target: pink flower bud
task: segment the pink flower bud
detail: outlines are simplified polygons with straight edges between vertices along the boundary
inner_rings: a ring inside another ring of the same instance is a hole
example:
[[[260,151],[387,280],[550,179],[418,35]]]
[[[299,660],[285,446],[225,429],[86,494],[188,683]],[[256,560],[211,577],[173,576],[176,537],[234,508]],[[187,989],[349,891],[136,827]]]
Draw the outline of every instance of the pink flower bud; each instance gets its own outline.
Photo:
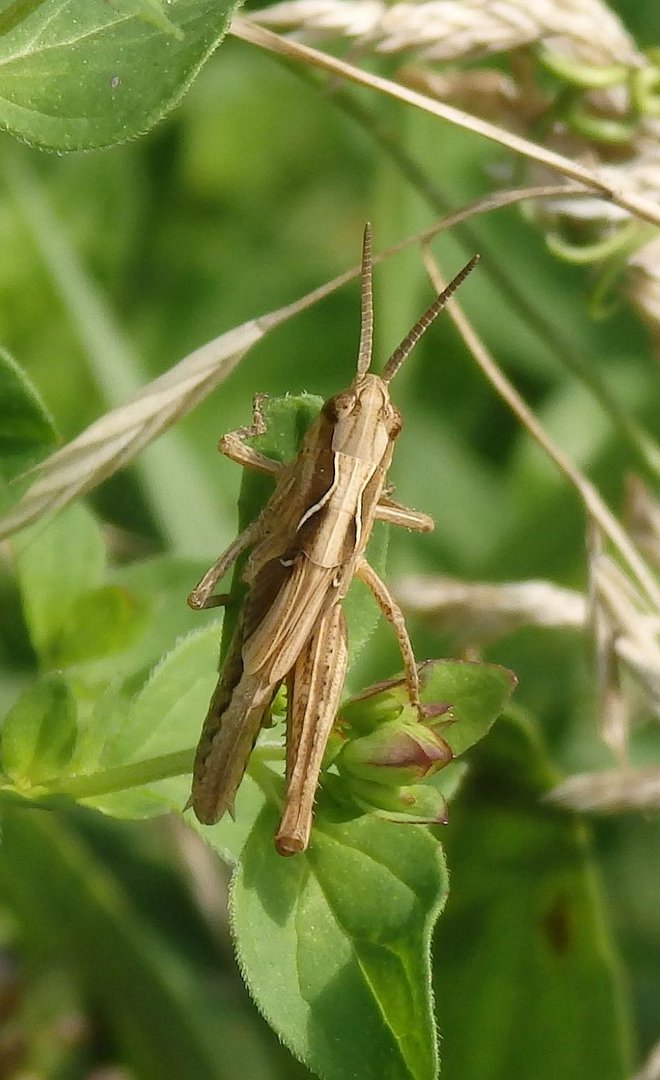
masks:
[[[382,724],[370,733],[348,741],[336,759],[336,763],[341,772],[348,772],[353,776],[391,786],[411,783],[429,777],[449,763],[453,757],[452,752],[441,736],[425,725],[414,720],[395,720]]]

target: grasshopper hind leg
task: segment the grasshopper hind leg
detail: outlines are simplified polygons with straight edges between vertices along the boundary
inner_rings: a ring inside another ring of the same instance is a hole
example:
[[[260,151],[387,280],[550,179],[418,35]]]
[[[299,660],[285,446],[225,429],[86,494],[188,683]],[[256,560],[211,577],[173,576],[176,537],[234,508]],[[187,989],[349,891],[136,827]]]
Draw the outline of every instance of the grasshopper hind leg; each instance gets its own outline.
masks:
[[[233,813],[234,800],[265,715],[278,687],[244,671],[242,659],[242,625],[238,626],[220,677],[210,703],[195,757],[191,795],[189,803],[201,824],[213,825],[227,812]]]
[[[290,678],[287,705],[287,787],[284,810],[275,842],[278,853],[287,857],[307,849],[311,830],[314,800],[324,753],[339,704],[348,662],[347,640],[345,619],[339,604],[333,604],[320,616],[312,633],[297,660]]]

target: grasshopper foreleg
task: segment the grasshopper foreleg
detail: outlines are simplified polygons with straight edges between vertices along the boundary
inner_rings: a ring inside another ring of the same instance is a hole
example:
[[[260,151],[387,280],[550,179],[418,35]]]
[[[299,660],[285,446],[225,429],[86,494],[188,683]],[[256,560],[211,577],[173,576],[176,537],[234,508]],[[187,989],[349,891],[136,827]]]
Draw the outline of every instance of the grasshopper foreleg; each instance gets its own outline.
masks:
[[[266,712],[278,687],[259,676],[245,673],[242,658],[243,624],[240,620],[209,707],[195,757],[191,798],[188,805],[192,806],[199,821],[204,824],[215,824],[227,811],[233,814],[234,799]]]
[[[245,440],[265,434],[267,428],[260,405],[267,395],[261,394],[255,394],[253,401],[253,420],[251,425],[244,426],[227,433],[219,440],[218,449],[221,453],[242,466],[247,467],[272,476],[277,476],[282,467],[281,463],[262,454],[246,444]]]
[[[218,450],[243,467],[252,468],[265,474],[277,476],[282,467],[281,463],[262,454],[245,444],[244,440],[264,434],[266,430],[266,425],[260,405],[267,395],[255,394],[253,401],[253,419],[252,424],[233,430],[219,439]],[[205,609],[224,605],[227,601],[227,595],[213,595],[213,589],[239,555],[261,538],[261,528],[258,519],[243,531],[219,557],[188,596],[188,604],[195,610]]]

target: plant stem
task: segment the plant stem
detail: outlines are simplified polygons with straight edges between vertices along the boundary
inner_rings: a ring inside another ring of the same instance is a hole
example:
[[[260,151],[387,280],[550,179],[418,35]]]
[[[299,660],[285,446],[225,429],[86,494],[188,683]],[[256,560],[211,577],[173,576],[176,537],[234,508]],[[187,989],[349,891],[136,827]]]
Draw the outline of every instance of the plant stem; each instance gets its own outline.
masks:
[[[60,777],[42,786],[49,793],[65,794],[80,800],[121,791],[128,788],[136,787],[174,777],[191,773],[194,755],[192,748],[139,762],[80,776]]]

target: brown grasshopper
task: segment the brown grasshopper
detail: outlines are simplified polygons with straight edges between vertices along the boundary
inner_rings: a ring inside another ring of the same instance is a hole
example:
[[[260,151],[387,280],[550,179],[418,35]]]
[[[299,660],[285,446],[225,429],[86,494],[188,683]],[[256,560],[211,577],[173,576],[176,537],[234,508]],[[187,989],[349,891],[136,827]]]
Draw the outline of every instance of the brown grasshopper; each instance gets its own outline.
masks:
[[[347,666],[346,626],[341,604],[355,575],[368,586],[385,617],[392,624],[401,650],[410,701],[423,718],[416,663],[401,610],[363,555],[375,520],[422,532],[433,530],[433,519],[392,501],[385,486],[395,440],[401,429],[401,416],[390,400],[389,384],[413,348],[478,260],[475,256],[434,301],[392,354],[380,376],[370,372],[373,332],[371,233],[368,224],[364,232],[361,279],[361,327],[356,376],[348,389],[328,400],[304,437],[296,457],[284,465],[249,448],[243,440],[265,433],[259,395],[254,399],[253,424],[229,433],[220,440],[219,450],[238,463],[275,477],[276,488],[257,519],[246,527],[199,582],[187,600],[195,610],[219,605],[227,598],[212,594],[216,584],[240,554],[252,548],[242,578],[249,588],[234,638],[206,717],[195,759],[190,803],[200,823],[213,824],[232,806],[250,754],[275,693],[285,680],[287,689],[286,780],[285,806],[274,844],[281,855],[298,853],[308,847],[315,796],[323,755],[339,704]]]

